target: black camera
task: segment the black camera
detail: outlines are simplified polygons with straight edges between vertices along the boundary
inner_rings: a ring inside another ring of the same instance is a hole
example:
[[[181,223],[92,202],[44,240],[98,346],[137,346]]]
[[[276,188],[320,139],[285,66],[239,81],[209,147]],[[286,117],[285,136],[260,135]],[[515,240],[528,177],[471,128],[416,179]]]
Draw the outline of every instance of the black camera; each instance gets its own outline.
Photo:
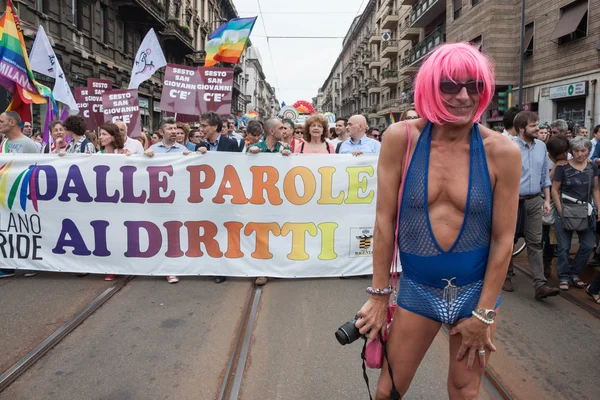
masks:
[[[359,329],[354,325],[359,318],[357,314],[353,319],[347,322],[340,327],[338,329],[335,333],[335,337],[341,345],[345,345],[350,344],[362,336],[359,331]]]

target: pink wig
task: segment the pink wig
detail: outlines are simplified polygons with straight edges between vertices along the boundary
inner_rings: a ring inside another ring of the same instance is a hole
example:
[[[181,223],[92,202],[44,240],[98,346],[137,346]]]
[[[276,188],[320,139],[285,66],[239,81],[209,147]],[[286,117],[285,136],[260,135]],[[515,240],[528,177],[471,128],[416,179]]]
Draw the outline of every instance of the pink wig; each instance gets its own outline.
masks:
[[[414,98],[416,111],[419,115],[436,124],[441,125],[459,120],[448,111],[444,103],[439,87],[442,80],[450,80],[458,82],[464,82],[468,80],[483,81],[484,88],[480,95],[479,104],[472,122],[478,121],[492,99],[495,89],[494,68],[492,60],[467,42],[441,45],[428,56],[423,63],[417,75],[414,86]]]

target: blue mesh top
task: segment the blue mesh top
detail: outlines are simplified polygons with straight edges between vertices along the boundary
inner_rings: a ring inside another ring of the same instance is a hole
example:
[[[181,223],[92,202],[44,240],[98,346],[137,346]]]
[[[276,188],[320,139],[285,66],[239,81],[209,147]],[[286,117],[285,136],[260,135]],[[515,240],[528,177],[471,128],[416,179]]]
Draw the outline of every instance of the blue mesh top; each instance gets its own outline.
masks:
[[[479,300],[486,270],[490,244],[492,220],[492,188],[482,139],[477,123],[473,127],[470,140],[470,169],[467,201],[463,223],[456,241],[448,251],[441,249],[433,234],[428,211],[428,175],[432,125],[429,121],[421,133],[407,172],[402,202],[398,240],[402,270],[397,301],[400,307],[443,323],[452,324],[461,318],[470,317]]]

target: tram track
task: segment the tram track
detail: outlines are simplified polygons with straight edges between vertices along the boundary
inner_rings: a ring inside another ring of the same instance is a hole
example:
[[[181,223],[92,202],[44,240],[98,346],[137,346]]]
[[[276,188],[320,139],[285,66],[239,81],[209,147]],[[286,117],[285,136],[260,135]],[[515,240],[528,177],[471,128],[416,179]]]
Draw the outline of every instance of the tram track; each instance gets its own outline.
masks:
[[[135,276],[125,276],[103,292],[63,325],[55,331],[22,358],[0,375],[0,393],[8,387],[20,376],[24,373],[53,348],[58,344],[104,304],[130,282]]]

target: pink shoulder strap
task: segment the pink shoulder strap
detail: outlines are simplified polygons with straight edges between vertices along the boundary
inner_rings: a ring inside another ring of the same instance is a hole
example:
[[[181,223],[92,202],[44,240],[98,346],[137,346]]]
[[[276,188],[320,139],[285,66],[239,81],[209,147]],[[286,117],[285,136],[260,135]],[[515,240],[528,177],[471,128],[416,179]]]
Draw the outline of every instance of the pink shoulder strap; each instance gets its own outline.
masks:
[[[390,286],[395,289],[397,288],[399,278],[398,273],[398,261],[399,255],[398,240],[399,228],[400,224],[399,222],[402,200],[408,167],[409,167],[409,160],[411,148],[411,137],[410,126],[407,120],[405,120],[405,124],[407,132],[407,146],[402,173],[402,177],[398,197],[398,203],[396,223],[393,258],[392,259],[392,268],[390,280]]]

